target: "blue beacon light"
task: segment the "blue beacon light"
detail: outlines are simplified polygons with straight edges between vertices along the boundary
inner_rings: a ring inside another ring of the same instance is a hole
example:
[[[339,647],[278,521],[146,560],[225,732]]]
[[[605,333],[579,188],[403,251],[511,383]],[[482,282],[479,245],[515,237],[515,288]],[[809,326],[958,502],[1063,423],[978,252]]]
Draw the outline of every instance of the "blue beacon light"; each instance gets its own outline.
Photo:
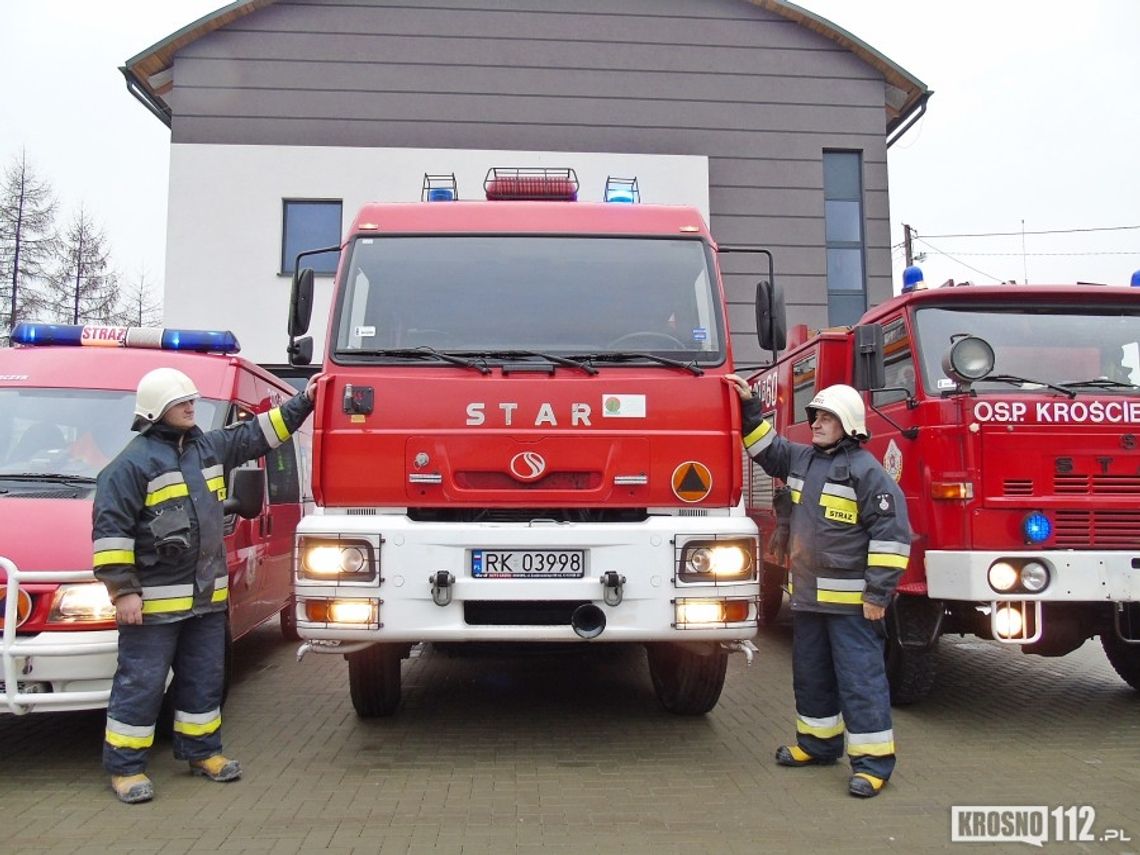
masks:
[[[72,325],[30,322],[23,322],[16,325],[11,335],[11,343],[29,346],[89,346],[142,348],[230,354],[240,352],[240,343],[231,331],[124,327],[97,325]]]
[[[1130,283],[1131,287],[1140,287],[1140,270],[1137,270],[1132,274]]]
[[[1043,513],[1039,511],[1035,511],[1028,514],[1023,520],[1022,527],[1026,542],[1030,544],[1040,544],[1049,538],[1052,533],[1052,524],[1049,518]]]
[[[903,282],[902,293],[909,293],[916,290],[922,290],[926,288],[922,269],[916,265],[910,265],[903,270]]]

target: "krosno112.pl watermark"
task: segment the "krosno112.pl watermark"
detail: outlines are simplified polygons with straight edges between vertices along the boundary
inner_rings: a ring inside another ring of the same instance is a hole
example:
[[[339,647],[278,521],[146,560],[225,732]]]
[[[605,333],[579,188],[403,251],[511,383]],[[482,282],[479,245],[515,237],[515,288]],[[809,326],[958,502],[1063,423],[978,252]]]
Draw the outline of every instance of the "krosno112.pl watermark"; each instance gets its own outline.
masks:
[[[1096,830],[1096,809],[1089,805],[1060,806],[1051,808],[1044,806],[1024,806],[970,805],[951,807],[951,842],[1020,842],[1039,847],[1048,842],[1128,842],[1132,838],[1122,829]]]

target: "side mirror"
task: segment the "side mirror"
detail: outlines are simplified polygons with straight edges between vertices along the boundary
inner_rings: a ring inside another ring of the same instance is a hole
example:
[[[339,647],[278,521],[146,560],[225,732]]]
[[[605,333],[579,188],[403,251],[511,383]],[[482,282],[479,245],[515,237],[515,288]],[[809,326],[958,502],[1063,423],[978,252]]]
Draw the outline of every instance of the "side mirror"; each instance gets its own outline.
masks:
[[[264,474],[261,469],[251,468],[239,468],[231,472],[230,487],[228,496],[223,503],[223,511],[227,514],[235,513],[245,519],[252,519],[259,515],[264,504],[265,492]]]
[[[292,340],[287,349],[289,365],[308,365],[311,363],[313,354],[313,339],[307,335],[299,339]]]
[[[310,324],[312,312],[314,271],[310,268],[300,268],[295,272],[291,293],[288,323],[288,332],[291,338],[304,335],[308,330]]]
[[[786,311],[782,289],[774,281],[760,280],[757,285],[755,304],[757,335],[761,348],[772,351],[774,355],[786,347],[787,337]]]
[[[881,324],[866,324],[853,327],[853,386],[858,390],[863,391],[885,387],[884,334]]]

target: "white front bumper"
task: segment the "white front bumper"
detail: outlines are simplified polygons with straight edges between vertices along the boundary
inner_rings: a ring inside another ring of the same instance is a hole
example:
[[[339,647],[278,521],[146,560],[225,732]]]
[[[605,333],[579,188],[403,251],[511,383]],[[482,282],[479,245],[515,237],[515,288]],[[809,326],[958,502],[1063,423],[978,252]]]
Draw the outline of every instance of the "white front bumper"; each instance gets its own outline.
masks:
[[[117,630],[104,631],[42,632],[32,636],[18,636],[3,645],[3,672],[0,676],[0,711],[15,713],[68,711],[106,708],[117,663]]]
[[[1134,552],[1108,551],[926,551],[925,563],[928,594],[931,598],[981,602],[1035,600],[1050,602],[1111,602],[1140,600],[1140,543]],[[996,592],[988,583],[988,569],[997,560],[1010,558],[1039,560],[1049,570],[1050,582],[1044,590],[1037,594]]]
[[[581,641],[570,625],[470,624],[465,620],[465,603],[558,601],[592,603],[604,612],[607,624],[597,641],[697,641],[750,639],[756,632],[755,605],[746,621],[702,627],[675,628],[675,599],[758,598],[759,581],[714,585],[692,585],[674,581],[677,549],[690,539],[756,538],[756,526],[746,517],[686,517],[654,516],[640,523],[417,523],[401,515],[351,516],[328,512],[303,519],[297,537],[339,535],[372,539],[380,557],[381,584],[330,584],[305,580],[296,581],[299,634],[304,638],[350,641]],[[588,549],[586,576],[574,579],[514,578],[475,578],[470,569],[471,549]],[[379,628],[370,629],[311,623],[304,619],[306,598],[358,598],[379,600]],[[441,607],[433,601],[431,578],[441,570],[454,576],[450,603]],[[602,577],[609,570],[625,577],[620,605],[606,605]]]

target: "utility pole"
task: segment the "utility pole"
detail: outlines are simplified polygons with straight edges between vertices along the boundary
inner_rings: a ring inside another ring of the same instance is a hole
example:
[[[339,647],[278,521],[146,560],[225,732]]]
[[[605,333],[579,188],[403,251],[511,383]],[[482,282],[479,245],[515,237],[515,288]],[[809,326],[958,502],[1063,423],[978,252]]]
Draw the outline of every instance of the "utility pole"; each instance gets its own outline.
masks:
[[[904,233],[904,245],[906,266],[910,266],[914,264],[913,247],[913,238],[914,230],[910,225],[903,223]]]

